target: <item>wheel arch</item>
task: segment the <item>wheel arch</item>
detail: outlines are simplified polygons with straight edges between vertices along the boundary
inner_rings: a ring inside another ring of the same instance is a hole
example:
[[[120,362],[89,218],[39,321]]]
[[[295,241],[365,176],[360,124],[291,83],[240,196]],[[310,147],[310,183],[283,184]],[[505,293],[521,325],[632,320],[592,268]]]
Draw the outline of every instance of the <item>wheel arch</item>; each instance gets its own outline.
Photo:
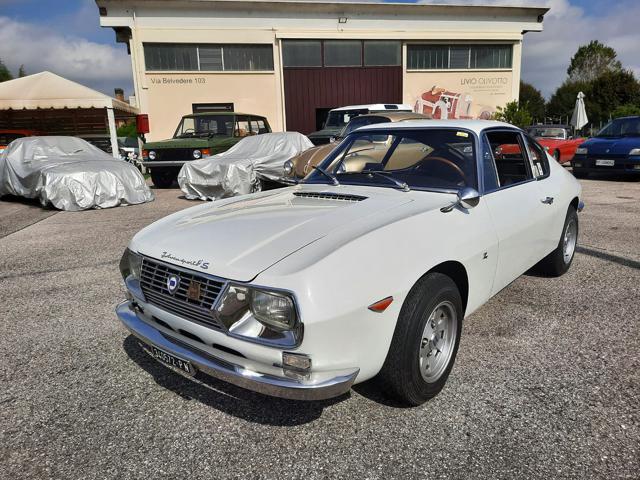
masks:
[[[421,278],[431,273],[436,272],[447,276],[453,280],[459,291],[462,301],[463,309],[466,313],[469,291],[469,283],[467,271],[463,264],[457,261],[445,261],[433,267],[424,274]]]
[[[570,206],[574,207],[575,210],[578,211],[579,202],[579,198],[577,196],[573,198],[570,203]]]

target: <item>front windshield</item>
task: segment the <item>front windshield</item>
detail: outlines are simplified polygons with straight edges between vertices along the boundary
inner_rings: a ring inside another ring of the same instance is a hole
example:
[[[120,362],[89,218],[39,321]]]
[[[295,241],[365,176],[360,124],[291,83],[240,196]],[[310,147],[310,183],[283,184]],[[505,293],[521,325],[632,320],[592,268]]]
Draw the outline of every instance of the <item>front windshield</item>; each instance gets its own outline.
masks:
[[[534,137],[539,138],[546,138],[567,139],[566,132],[565,128],[551,127],[553,128],[545,127],[537,127],[529,129],[529,134]]]
[[[340,184],[367,185],[381,186],[395,188],[401,183],[413,189],[438,190],[452,191],[467,187],[477,188],[474,136],[467,130],[443,128],[429,128],[417,130],[404,129],[359,131],[351,133],[340,146],[323,161],[320,168],[335,176]],[[304,181],[308,183],[329,183],[327,176],[318,171],[314,171]]]
[[[183,117],[174,135],[174,138],[180,138],[212,136],[222,136],[231,137],[233,133],[234,116],[230,115],[203,115],[192,117],[193,116]]]
[[[370,116],[360,116],[353,119],[345,126],[341,132],[338,137],[343,138],[356,129],[364,126],[373,124],[389,122],[389,120],[387,117],[375,116]]]
[[[632,136],[640,136],[640,117],[636,117],[632,118],[624,118],[616,119],[607,124],[596,136],[599,137],[609,137]]]
[[[330,111],[328,115],[325,127],[336,128],[342,128],[354,118],[360,115],[368,113],[367,109],[353,109],[355,110],[350,110]]]

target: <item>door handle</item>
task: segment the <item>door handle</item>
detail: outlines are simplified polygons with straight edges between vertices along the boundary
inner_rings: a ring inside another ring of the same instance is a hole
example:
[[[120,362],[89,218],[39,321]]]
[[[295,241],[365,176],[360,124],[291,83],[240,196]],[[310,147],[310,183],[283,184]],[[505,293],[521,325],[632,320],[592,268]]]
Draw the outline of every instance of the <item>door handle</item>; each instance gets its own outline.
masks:
[[[551,205],[553,203],[554,199],[553,197],[546,197],[546,198],[541,200],[542,203],[545,204]]]

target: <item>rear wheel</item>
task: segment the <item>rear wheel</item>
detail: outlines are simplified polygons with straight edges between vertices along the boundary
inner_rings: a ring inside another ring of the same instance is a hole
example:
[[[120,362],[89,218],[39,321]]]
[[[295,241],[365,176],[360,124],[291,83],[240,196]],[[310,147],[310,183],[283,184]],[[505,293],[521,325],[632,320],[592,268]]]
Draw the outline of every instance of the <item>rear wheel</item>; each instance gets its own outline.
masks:
[[[578,231],[578,216],[574,207],[570,206],[567,213],[560,240],[556,249],[536,265],[535,269],[545,275],[557,277],[563,275],[568,270],[572,263],[577,245]]]
[[[463,311],[461,296],[453,280],[445,275],[436,272],[425,275],[412,289],[401,310],[387,358],[377,378],[386,394],[403,403],[415,406],[423,403],[438,394],[444,386],[454,364],[459,344],[462,325]]]
[[[553,154],[554,159],[559,163],[560,163],[560,157],[561,159],[560,152],[557,150],[555,150]]]
[[[154,186],[160,189],[170,188],[173,184],[176,178],[173,171],[169,170],[161,169],[155,169],[151,171],[151,176]]]

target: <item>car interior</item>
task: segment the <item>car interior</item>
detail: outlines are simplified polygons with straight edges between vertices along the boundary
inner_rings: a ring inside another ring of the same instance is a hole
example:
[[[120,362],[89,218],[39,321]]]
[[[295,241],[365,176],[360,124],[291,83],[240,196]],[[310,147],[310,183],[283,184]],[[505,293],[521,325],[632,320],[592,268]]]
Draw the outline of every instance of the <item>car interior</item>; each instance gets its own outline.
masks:
[[[499,184],[501,187],[521,182],[530,178],[529,163],[524,151],[521,135],[516,132],[500,131],[494,131],[486,134],[495,162],[496,171]]]

